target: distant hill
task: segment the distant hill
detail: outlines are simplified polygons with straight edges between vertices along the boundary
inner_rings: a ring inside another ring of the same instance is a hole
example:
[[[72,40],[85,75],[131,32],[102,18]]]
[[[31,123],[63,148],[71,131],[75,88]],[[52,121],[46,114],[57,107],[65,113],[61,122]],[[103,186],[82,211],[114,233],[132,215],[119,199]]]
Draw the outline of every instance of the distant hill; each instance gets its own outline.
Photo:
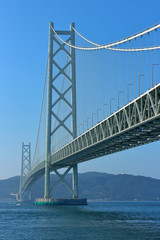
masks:
[[[86,198],[94,200],[99,199],[106,200],[125,201],[140,200],[138,201],[147,200],[160,200],[160,180],[155,179],[147,177],[124,174],[115,175],[111,174],[94,172],[83,173],[79,174],[79,196],[83,198],[88,197]],[[16,176],[5,180],[0,180],[0,200],[7,200],[11,198],[10,193],[18,193],[20,177]],[[43,177],[33,184],[31,188],[31,194],[33,200],[38,197],[43,197],[44,193],[44,177]],[[59,198],[71,198],[70,192],[68,191],[63,183],[62,183],[57,186],[52,194],[52,197]],[[71,184],[72,175],[68,174],[66,177],[67,183]],[[54,183],[56,181],[57,177],[54,173],[51,176],[51,183]]]

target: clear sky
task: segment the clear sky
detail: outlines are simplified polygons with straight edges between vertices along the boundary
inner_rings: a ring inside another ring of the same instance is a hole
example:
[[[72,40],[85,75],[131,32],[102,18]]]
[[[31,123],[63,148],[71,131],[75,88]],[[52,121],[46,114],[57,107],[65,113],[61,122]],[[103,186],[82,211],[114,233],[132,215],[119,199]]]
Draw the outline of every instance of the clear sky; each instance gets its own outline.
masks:
[[[38,126],[42,97],[48,46],[48,35],[49,21],[53,21],[56,29],[69,29],[70,23],[75,22],[77,30],[91,40],[102,44],[118,40],[143,30],[160,22],[160,0],[127,0],[114,1],[106,0],[83,0],[79,1],[75,0],[29,0],[25,1],[21,0],[0,0],[0,112],[0,180],[20,174],[21,160],[21,145],[23,140],[27,144],[30,140],[33,147],[35,143]],[[141,175],[153,177],[160,179],[160,142],[156,142],[148,145],[108,156],[95,160],[90,161],[79,165],[79,172],[96,171],[119,174],[124,170],[127,174]]]

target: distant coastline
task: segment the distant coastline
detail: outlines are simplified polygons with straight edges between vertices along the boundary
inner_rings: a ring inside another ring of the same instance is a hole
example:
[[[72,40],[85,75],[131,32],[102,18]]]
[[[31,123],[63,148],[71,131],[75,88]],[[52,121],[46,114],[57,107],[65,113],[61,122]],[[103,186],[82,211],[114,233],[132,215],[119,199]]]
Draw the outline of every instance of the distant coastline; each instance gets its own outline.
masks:
[[[108,201],[106,202],[113,201],[160,201],[160,180],[148,177],[128,175],[129,174],[120,174],[116,175],[104,173],[94,172],[89,172],[85,173],[79,173],[79,197],[86,198],[90,201],[95,202]],[[19,189],[19,183],[20,179],[19,175],[5,180],[0,180],[0,201],[14,201],[14,197],[9,194],[14,193],[18,193]],[[38,197],[43,197],[44,193],[44,188],[43,190],[44,182],[44,177],[43,177],[33,184],[31,188],[31,192],[32,200]],[[52,197],[59,198],[70,198],[72,197],[64,185],[60,183],[52,194]],[[66,176],[66,181],[71,184],[72,177],[71,173]],[[57,178],[55,174],[51,174],[51,182],[55,182]]]

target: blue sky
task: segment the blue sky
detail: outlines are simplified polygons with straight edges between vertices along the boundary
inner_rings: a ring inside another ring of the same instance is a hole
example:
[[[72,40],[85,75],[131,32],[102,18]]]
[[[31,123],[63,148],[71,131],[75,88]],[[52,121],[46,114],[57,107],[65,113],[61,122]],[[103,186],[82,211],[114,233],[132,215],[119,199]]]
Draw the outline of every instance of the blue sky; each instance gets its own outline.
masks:
[[[53,21],[56,29],[69,29],[70,23],[75,22],[77,30],[95,42],[104,43],[115,41],[138,32],[160,22],[160,17],[159,13],[160,5],[160,0],[144,1],[145,0],[123,1],[115,1],[101,0],[97,1],[85,0],[78,1],[74,0],[61,1],[51,0],[40,1],[34,0],[23,1],[17,0],[0,0],[0,64],[0,109],[1,113],[0,122],[0,179],[3,179],[20,174],[21,154],[21,145],[23,140],[27,144],[30,140],[33,147],[35,144],[41,105],[46,64],[48,47],[48,35],[49,21]],[[126,151],[88,162],[79,165],[80,172],[94,171],[98,171],[118,174],[124,171],[129,174],[150,176],[160,179],[160,142],[156,142],[145,146]]]

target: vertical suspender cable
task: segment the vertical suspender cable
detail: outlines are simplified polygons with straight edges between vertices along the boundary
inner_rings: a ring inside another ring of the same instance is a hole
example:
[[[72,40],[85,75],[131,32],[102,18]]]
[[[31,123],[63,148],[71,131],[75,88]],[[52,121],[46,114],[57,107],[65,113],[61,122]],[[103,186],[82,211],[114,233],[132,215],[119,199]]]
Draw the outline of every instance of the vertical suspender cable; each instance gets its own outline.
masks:
[[[119,70],[120,68],[119,72],[118,76],[119,74],[119,83],[118,92],[119,90],[122,95],[123,93],[122,84],[123,86],[122,78],[122,52],[119,52]],[[117,104],[119,105],[118,108],[120,106],[120,102]],[[119,99],[117,100],[119,101],[121,100]],[[119,98],[119,96],[117,97]]]
[[[143,56],[144,58],[143,53],[143,51],[141,51],[142,55],[142,75],[144,75],[144,67],[143,64],[144,66],[144,61]],[[142,79],[142,85],[141,83],[142,87],[142,94],[144,91],[144,79],[145,75]],[[141,36],[141,40],[142,46],[143,48],[143,36]]]
[[[110,64],[111,62],[111,67],[110,80],[110,99],[113,98],[113,94],[112,89],[113,91],[112,87],[113,79],[113,51],[110,52],[111,56],[110,59],[111,57]],[[111,99],[110,101],[110,106],[111,104]],[[111,115],[111,110],[110,112]],[[111,105],[110,108],[111,109]]]
[[[155,53],[156,57],[156,64],[159,64],[158,63],[158,49],[154,51],[156,51],[156,55]],[[156,47],[158,45],[157,38],[157,32],[158,30],[156,28],[155,32],[156,30]],[[158,82],[158,70],[159,66],[157,65],[157,72],[156,70],[157,74],[157,76],[156,85]]]
[[[124,81],[124,90],[123,88],[124,94],[124,106],[126,103],[126,99],[125,95],[126,91],[126,81],[125,77],[126,73],[125,75],[126,68],[125,63],[126,65],[125,58],[126,53],[124,50],[123,55],[124,59],[123,63],[124,67],[123,65],[124,73],[124,77],[123,75]],[[124,44],[124,49],[125,47],[125,42]]]
[[[93,97],[92,90],[92,86],[93,88],[92,83],[92,74],[91,76],[92,72],[91,70],[92,68],[91,69],[92,63],[92,56],[91,55],[92,51],[90,51],[89,54],[88,58],[89,64],[88,71],[89,77],[89,81],[90,95],[90,102],[89,100],[90,104],[90,109],[89,116],[91,114],[92,110],[92,106],[93,102],[92,97]]]
[[[119,86],[118,90],[122,91],[122,54],[123,53],[119,52],[119,70],[120,68],[119,77]]]
[[[131,52],[129,52],[130,54],[129,53],[130,57],[130,82],[132,85],[132,73],[131,69],[132,71],[131,62]],[[129,47],[130,49],[131,42],[130,40],[129,43]],[[132,91],[132,90],[131,89],[131,91]]]
[[[84,100],[83,107],[84,111],[83,120],[83,131],[85,131],[84,121],[86,118],[86,108],[88,104],[86,104],[87,102],[86,103],[87,97],[87,81],[86,72],[87,74],[86,68],[87,70],[86,65],[87,64],[86,57],[86,51],[83,51],[83,65],[84,73],[83,71],[84,77],[83,76],[84,81],[83,83],[84,89],[83,87],[84,95]]]
[[[134,100],[136,97],[136,52],[134,52]],[[136,42],[136,39],[135,40]],[[134,41],[134,43],[135,43],[135,42]]]
[[[148,49],[146,55],[147,53],[147,91],[149,88],[149,55],[148,57],[149,52]],[[147,45],[149,48],[149,33],[147,33]]]
[[[159,60],[159,49],[157,49],[157,59],[158,69],[160,69]],[[157,47],[158,45],[159,36],[158,33],[158,28],[157,30]],[[159,71],[157,71],[157,79],[159,79]],[[158,83],[158,82],[157,81],[157,83]]]
[[[97,49],[95,52],[95,113],[97,113],[97,89],[98,91],[97,87],[98,89],[97,82],[97,69],[98,71],[97,64]]]
[[[114,69],[114,86],[115,90],[114,88],[115,94],[115,110],[116,108],[116,51],[114,51],[114,63],[113,61]]]
[[[106,78],[105,91],[106,95],[105,100],[105,104],[108,104],[109,88],[108,84],[109,80],[108,67],[108,49],[106,49]],[[107,110],[109,105],[105,105],[107,106],[106,113],[106,117],[107,115]]]
[[[92,101],[91,116],[91,123],[92,121],[92,115],[94,111],[94,70],[93,72],[94,66],[94,58],[93,51],[91,51],[91,61],[90,59],[91,63],[91,67],[90,70],[91,74],[91,78],[92,82],[91,80],[91,87],[92,97]]]
[[[99,84],[100,82],[99,87],[99,98],[100,102],[99,106],[102,110],[103,96],[103,91],[101,91],[102,89],[102,49],[101,48],[99,52],[100,58],[99,66],[100,64],[99,69],[100,73],[99,74]],[[101,121],[101,118],[100,119]]]

